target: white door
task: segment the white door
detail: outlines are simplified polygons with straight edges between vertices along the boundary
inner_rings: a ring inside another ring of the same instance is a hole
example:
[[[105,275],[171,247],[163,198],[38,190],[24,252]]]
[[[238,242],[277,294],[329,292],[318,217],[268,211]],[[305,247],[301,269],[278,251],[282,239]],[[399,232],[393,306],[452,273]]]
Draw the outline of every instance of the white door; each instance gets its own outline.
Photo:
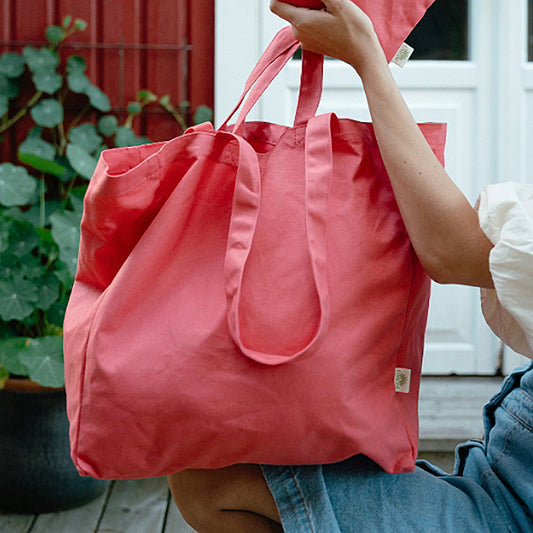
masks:
[[[393,66],[393,72],[417,121],[447,122],[449,130],[446,153],[447,170],[472,203],[485,184],[512,179],[524,180],[528,170],[533,171],[533,154],[524,149],[533,134],[533,126],[528,126],[528,136],[524,135],[526,126],[533,121],[533,68],[525,62],[527,35],[527,0],[437,0],[432,9],[463,12],[465,36],[463,50],[456,50],[459,60],[411,60],[403,70]],[[481,315],[478,289],[455,286],[439,286],[434,283],[426,343],[425,374],[492,374],[504,365],[500,344],[486,325]],[[217,123],[222,122],[235,103],[246,78],[262,51],[277,31],[286,24],[270,13],[267,0],[216,0],[216,97]],[[360,83],[352,69],[338,61],[327,60],[325,70],[324,92],[319,112],[335,112],[340,116],[363,120],[370,119]],[[292,122],[297,100],[300,68],[299,61],[293,60],[254,110],[253,118],[288,124]]]

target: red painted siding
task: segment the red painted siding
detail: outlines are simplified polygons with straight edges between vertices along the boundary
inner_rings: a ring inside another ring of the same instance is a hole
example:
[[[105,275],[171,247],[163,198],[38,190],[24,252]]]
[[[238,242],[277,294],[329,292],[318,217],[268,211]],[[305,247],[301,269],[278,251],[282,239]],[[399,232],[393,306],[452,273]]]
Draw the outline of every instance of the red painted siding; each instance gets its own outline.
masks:
[[[170,94],[173,104],[188,99],[192,109],[201,104],[214,107],[214,0],[64,0],[0,0],[0,50],[19,49],[27,43],[43,41],[44,28],[51,24],[59,24],[66,14],[85,19],[88,23],[88,29],[71,37],[64,49],[66,55],[76,53],[84,56],[89,64],[88,74],[92,81],[100,86],[109,97],[115,110],[123,111],[129,101],[133,100],[139,89],[146,88],[158,95]],[[180,133],[175,122],[155,107],[136,129],[155,141],[170,138]],[[2,160],[7,158],[7,143],[3,143]]]

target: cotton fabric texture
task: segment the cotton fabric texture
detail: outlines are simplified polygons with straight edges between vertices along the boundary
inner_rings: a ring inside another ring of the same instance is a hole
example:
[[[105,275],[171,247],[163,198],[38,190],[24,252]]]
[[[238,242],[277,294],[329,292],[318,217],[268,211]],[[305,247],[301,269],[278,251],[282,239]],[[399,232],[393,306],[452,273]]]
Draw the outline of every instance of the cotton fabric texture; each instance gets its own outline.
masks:
[[[248,112],[300,45],[288,27],[278,34],[248,79],[242,100],[250,93],[235,124],[216,131],[206,123],[169,142],[104,152],[86,194],[77,276],[64,324],[67,399],[73,459],[80,473],[100,478],[155,477],[188,468],[219,468],[237,463],[304,464],[337,462],[360,452],[368,455],[390,473],[413,470],[418,448],[418,395],[430,283],[409,241],[371,125],[317,112],[322,88],[323,57],[304,52],[301,89],[294,127],[245,120]],[[442,163],[446,126],[426,123],[420,128]]]
[[[418,462],[415,472],[389,475],[371,460],[358,456],[335,465],[278,467],[263,466],[264,475],[278,506],[285,533],[312,532],[345,533],[367,532],[375,533],[530,533],[533,528],[533,364],[517,370],[507,378],[500,392],[494,396],[484,409],[485,436],[483,442],[470,442],[457,447],[455,471],[450,475],[426,462]],[[495,279],[496,291],[483,291],[485,317],[494,330],[515,349],[527,354],[533,340],[533,279],[531,275],[533,258],[533,233],[531,223],[533,219],[533,186],[507,183],[487,187],[479,197],[479,216],[481,225],[495,246],[491,259],[491,271]]]

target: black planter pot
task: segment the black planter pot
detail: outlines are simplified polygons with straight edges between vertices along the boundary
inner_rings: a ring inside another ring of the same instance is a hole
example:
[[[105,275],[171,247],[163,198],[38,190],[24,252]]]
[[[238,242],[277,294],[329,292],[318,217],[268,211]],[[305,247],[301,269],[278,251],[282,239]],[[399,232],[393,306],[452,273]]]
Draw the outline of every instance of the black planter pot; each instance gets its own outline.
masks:
[[[65,404],[65,391],[55,390],[36,392],[18,392],[5,390],[0,392],[0,510],[18,513],[44,513],[68,509],[88,502],[102,494],[108,482],[80,477],[71,461],[68,434],[68,423]]]

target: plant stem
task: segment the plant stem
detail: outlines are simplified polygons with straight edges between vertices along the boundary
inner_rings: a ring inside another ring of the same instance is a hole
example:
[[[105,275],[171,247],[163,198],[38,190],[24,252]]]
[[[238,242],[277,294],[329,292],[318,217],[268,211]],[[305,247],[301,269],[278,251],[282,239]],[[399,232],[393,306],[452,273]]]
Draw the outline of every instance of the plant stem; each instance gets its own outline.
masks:
[[[75,176],[69,181],[68,186],[66,192],[64,193],[63,208],[64,210],[67,206],[67,204],[70,197],[71,192],[74,186],[77,179],[77,176]]]
[[[12,118],[8,120],[0,126],[0,133],[4,132],[24,116],[25,116],[28,111],[34,106],[43,94],[41,91],[37,91],[26,104],[23,108],[20,109],[18,113],[15,114]]]
[[[172,106],[171,108],[167,108],[167,110],[173,117],[178,123],[183,133],[188,127],[183,118],[181,114],[179,114]]]
[[[80,112],[72,121],[70,124],[69,128],[66,135],[67,139],[70,134],[71,130],[78,125],[81,120],[90,108],[90,104],[86,104]],[[62,148],[63,148],[64,151],[64,145]]]
[[[42,173],[40,183],[40,218],[39,220],[41,229],[45,227],[46,210],[45,195],[46,188],[45,185],[45,177]]]

